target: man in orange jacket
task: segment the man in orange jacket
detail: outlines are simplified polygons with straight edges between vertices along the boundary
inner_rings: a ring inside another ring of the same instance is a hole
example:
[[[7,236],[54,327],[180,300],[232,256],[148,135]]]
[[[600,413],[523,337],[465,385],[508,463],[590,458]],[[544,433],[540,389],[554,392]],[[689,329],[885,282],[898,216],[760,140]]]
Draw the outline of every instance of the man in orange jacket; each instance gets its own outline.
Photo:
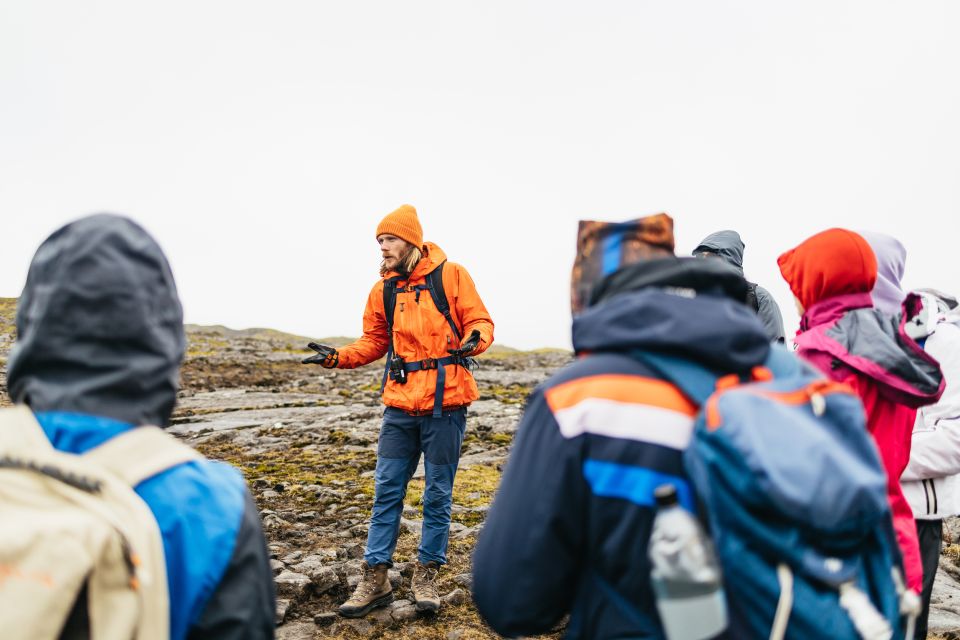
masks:
[[[411,583],[418,611],[437,612],[440,602],[435,583],[438,568],[446,562],[453,484],[465,430],[467,406],[479,397],[477,386],[469,370],[467,357],[484,352],[492,343],[494,325],[466,269],[457,264],[446,262],[446,255],[436,244],[423,242],[423,233],[414,208],[405,204],[382,219],[375,233],[382,252],[381,278],[371,290],[364,313],[362,338],[338,350],[325,345],[309,344],[318,353],[303,361],[331,368],[356,368],[387,356],[382,397],[386,406],[378,446],[374,505],[369,527],[362,578],[351,597],[338,609],[342,616],[359,617],[394,600],[388,574],[396,544],[406,489],[423,453],[425,470],[424,515],[418,563]]]

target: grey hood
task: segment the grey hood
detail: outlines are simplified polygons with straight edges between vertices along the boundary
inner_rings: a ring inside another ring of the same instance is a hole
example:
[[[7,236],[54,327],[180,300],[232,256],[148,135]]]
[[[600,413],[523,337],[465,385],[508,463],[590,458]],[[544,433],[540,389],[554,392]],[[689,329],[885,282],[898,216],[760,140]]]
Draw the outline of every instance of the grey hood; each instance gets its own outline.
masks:
[[[714,253],[721,257],[728,263],[733,266],[742,274],[745,245],[738,233],[732,230],[723,230],[708,235],[694,250],[692,255],[697,256],[704,252]]]
[[[74,222],[53,233],[38,249],[31,264],[16,314],[17,339],[8,362],[8,390],[13,401],[29,405],[35,411],[67,411],[103,416],[135,424],[167,425],[175,403],[185,343],[182,312],[171,270],[161,248],[142,228],[127,218],[100,213]]]

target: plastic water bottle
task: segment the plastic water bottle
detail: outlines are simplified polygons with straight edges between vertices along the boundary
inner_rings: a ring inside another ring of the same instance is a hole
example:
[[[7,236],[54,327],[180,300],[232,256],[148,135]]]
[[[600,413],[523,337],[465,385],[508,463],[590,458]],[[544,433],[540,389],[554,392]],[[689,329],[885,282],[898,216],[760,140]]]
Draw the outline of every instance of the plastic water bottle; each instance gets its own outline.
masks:
[[[652,565],[651,578],[659,614],[668,640],[702,640],[716,636],[726,628],[728,619],[719,566],[709,540],[695,517],[680,506],[676,488],[672,485],[662,485],[654,491],[658,509],[654,522],[648,550]]]

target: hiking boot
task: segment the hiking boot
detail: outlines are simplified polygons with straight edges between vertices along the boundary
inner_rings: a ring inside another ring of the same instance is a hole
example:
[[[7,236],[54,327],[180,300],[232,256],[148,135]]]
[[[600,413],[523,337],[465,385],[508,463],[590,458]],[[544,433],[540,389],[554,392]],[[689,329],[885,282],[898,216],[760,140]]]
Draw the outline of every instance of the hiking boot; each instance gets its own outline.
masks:
[[[432,561],[425,564],[417,563],[411,583],[411,587],[416,605],[418,611],[433,613],[440,609],[440,599],[435,582],[439,567],[438,563]]]
[[[352,618],[362,617],[375,608],[389,604],[393,601],[393,592],[388,576],[388,564],[379,564],[371,567],[365,561],[362,566],[363,573],[360,581],[350,598],[339,607],[338,611],[341,616]]]

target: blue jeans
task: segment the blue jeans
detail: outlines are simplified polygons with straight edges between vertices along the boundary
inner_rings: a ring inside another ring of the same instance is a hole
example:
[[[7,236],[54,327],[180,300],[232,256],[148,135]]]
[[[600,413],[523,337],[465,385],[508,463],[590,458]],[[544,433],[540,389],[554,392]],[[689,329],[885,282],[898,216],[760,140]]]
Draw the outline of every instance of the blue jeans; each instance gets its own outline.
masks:
[[[422,452],[425,459],[425,488],[423,496],[423,526],[418,556],[421,563],[434,562],[445,564],[451,514],[453,485],[466,426],[466,408],[443,412],[442,417],[412,416],[396,408],[386,407],[378,443],[378,456],[375,474],[375,500],[368,531],[365,559],[369,565],[384,564],[392,565],[392,557],[396,546],[407,485],[416,470]]]

